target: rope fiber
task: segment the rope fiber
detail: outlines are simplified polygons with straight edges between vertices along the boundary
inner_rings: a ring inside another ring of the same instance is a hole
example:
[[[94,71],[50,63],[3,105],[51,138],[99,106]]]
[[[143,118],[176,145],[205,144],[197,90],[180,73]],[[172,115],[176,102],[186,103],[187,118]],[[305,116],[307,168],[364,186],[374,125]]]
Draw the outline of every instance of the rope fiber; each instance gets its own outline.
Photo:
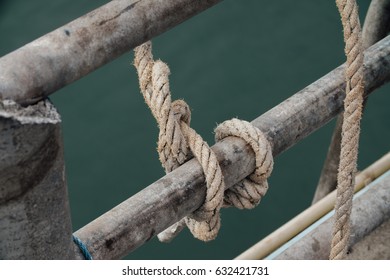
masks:
[[[240,209],[251,209],[257,205],[268,189],[267,179],[270,175],[273,167],[273,162],[271,146],[262,132],[248,122],[236,119],[226,121],[216,128],[216,142],[228,136],[240,137],[254,150],[256,166],[252,174],[231,188],[225,191],[225,184],[221,169],[214,153],[200,135],[190,127],[191,113],[189,106],[182,100],[172,101],[170,93],[168,77],[170,73],[168,66],[160,60],[154,62],[151,42],[147,42],[136,48],[134,63],[138,73],[141,91],[145,100],[157,122],[159,127],[158,151],[160,160],[167,174],[193,157],[199,162],[204,172],[207,188],[205,200],[201,207],[157,236],[162,241],[171,241],[186,225],[194,236],[200,240],[207,241],[214,239],[217,235],[221,224],[219,212],[222,207],[234,206]],[[357,159],[364,90],[363,77],[363,54],[360,23],[358,16],[358,8],[355,0],[336,0],[343,27],[345,46],[345,53],[347,57],[345,76],[346,84],[340,158],[337,180],[337,193],[330,259],[343,259],[347,252],[350,233],[350,220]]]
[[[220,228],[220,208],[234,206],[240,209],[250,209],[257,205],[268,189],[267,179],[270,175],[273,167],[273,162],[271,146],[261,131],[247,122],[236,119],[224,122],[216,128],[216,137],[217,141],[229,136],[235,136],[244,139],[254,150],[256,158],[256,168],[252,174],[231,188],[225,191],[225,184],[221,169],[215,154],[198,133],[190,127],[191,113],[189,106],[182,100],[171,101],[168,77],[170,73],[168,66],[160,60],[154,62],[153,58],[151,42],[146,42],[135,49],[134,65],[138,73],[141,91],[145,100],[157,122],[159,127],[158,151],[160,160],[167,174],[193,157],[199,162],[204,172],[207,188],[205,200],[201,207],[169,228],[158,235],[159,241],[167,242],[173,239],[186,225],[194,236],[200,240],[207,241],[215,239]]]
[[[77,237],[73,235],[73,241],[79,248],[81,252],[85,259],[86,260],[93,260],[93,258],[85,244]]]
[[[341,17],[343,27],[345,46],[345,53],[347,57],[347,63],[345,75],[346,83],[346,96],[344,102],[344,109],[341,146],[340,159],[337,180],[337,195],[335,207],[335,220],[333,230],[330,259],[341,259],[345,258],[348,248],[350,233],[350,218],[352,207],[353,190],[354,190],[360,131],[360,123],[362,112],[364,88],[363,75],[363,52],[361,34],[361,29],[358,14],[358,7],[355,0],[335,0]]]

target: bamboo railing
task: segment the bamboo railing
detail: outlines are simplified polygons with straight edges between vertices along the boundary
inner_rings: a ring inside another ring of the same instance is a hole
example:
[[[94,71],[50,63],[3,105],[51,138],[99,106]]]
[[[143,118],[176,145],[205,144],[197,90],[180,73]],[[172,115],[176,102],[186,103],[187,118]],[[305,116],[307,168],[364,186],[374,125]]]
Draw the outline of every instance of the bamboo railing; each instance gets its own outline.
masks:
[[[62,142],[58,114],[47,100],[32,106],[52,93],[80,78],[136,46],[156,36],[196,14],[220,2],[216,0],[199,1],[179,0],[119,0],[113,1],[1,58],[0,63],[0,147],[2,159],[0,163],[0,252],[0,258],[29,259],[82,258],[78,248],[72,243],[68,200],[63,167]],[[205,189],[203,173],[197,162],[192,160],[149,186],[77,231],[75,235],[85,243],[95,259],[114,259],[122,257],[143,244],[170,225],[198,208],[204,199]],[[342,110],[344,90],[343,65],[331,72],[256,119],[252,123],[266,134],[273,147],[273,155],[277,156],[328,122]],[[221,165],[228,188],[254,170],[254,158],[251,150],[241,140],[229,137],[213,146]],[[390,36],[366,50],[365,70],[367,95],[390,80]],[[36,169],[30,170],[30,162],[36,162]],[[30,174],[40,174],[36,178]],[[21,149],[25,144],[28,149]]]
[[[191,160],[141,191],[77,231],[75,234],[86,243],[92,254],[98,259],[115,258],[122,257],[138,247],[169,226],[199,207],[204,199],[206,190],[202,170],[196,160]],[[331,72],[251,122],[266,134],[272,146],[274,157],[278,155],[328,122],[341,111],[344,95],[343,65]],[[227,187],[231,186],[252,172],[254,168],[254,157],[250,148],[242,141],[230,136],[212,147],[221,165]],[[390,35],[366,51],[365,59],[366,69],[365,73],[367,94],[390,80]]]

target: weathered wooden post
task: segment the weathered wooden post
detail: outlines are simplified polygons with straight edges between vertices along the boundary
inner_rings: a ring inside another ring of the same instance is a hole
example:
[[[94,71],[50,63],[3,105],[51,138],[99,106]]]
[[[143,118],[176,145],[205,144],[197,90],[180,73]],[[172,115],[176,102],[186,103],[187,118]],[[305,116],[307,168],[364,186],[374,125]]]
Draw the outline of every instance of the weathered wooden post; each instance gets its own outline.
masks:
[[[35,105],[27,107],[21,107],[14,102],[5,100],[0,102],[0,259],[74,259],[71,223],[64,166],[63,149],[60,124],[60,117],[55,108],[48,100],[42,101]]]

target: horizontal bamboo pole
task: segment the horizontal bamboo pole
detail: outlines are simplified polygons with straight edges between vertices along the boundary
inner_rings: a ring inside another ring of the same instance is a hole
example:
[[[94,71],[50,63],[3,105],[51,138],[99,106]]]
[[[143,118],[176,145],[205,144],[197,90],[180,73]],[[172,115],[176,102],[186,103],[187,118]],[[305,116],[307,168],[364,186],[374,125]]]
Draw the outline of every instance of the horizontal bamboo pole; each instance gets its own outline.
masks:
[[[129,253],[169,226],[199,207],[205,198],[205,192],[204,177],[200,166],[195,160],[191,160],[179,168],[168,174],[77,231],[75,235],[81,239],[87,246],[95,259],[114,259],[119,258]],[[266,134],[272,145],[274,157],[278,155],[329,121],[341,111],[344,97],[344,67],[341,66],[331,72],[256,119],[252,123]],[[229,136],[212,147],[216,154],[221,166],[227,187],[231,186],[251,173],[255,166],[253,152],[241,139]],[[366,51],[365,71],[367,94],[390,80],[390,36],[383,40]]]
[[[271,253],[291,239],[325,215],[331,211],[334,207],[336,196],[336,191],[333,191],[322,199],[298,215],[276,230],[238,256],[234,259],[248,260],[253,259],[262,259]],[[387,154],[360,173],[356,176],[355,185],[355,193],[390,169],[390,153]],[[368,222],[361,225],[367,226]]]
[[[390,200],[389,196],[390,190],[390,174],[388,172],[371,184],[369,188],[365,189],[361,195],[355,197],[351,217],[351,235],[349,245],[349,249],[355,244],[373,231],[380,225],[390,219]],[[331,244],[331,236],[334,220],[333,215],[325,216],[323,221],[318,225],[295,242],[283,251],[274,255],[273,259],[315,260],[320,259],[329,259]]]
[[[370,233],[363,238],[353,246],[349,253],[346,257],[347,260],[390,260],[390,218],[381,224]]]
[[[183,22],[193,16],[222,1],[221,0],[115,0],[49,33],[1,58],[0,59],[0,99],[12,99],[20,104],[27,105],[32,104],[59,89],[79,79],[129,50]]]

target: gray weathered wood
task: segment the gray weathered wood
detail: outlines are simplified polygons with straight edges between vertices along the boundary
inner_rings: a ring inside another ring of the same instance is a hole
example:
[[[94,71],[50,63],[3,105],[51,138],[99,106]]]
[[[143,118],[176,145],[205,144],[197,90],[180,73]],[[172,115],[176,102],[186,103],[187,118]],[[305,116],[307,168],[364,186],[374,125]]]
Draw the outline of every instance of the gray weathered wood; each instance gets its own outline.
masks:
[[[21,104],[32,104],[46,96],[84,76],[129,50],[179,24],[187,19],[216,4],[221,0],[116,0],[109,3],[71,22],[16,50],[0,59],[0,99],[11,99]]]
[[[13,102],[5,101],[0,103],[0,259],[74,259],[72,232],[64,166],[63,149],[60,122],[60,117],[53,105],[48,101],[42,101],[36,105],[23,108]]]
[[[114,259],[119,258],[129,253],[175,222],[198,208],[204,199],[205,195],[204,177],[200,165],[194,159],[160,179],[74,233],[86,244],[95,259]],[[344,80],[343,76],[344,66],[340,66],[331,72],[275,107],[256,119],[252,123],[266,134],[272,145],[274,157],[278,155],[329,121],[341,111],[344,95]],[[254,168],[254,155],[250,148],[240,139],[233,137],[229,137],[212,146],[221,165],[227,187],[231,186],[252,172]],[[390,80],[390,37],[388,37],[369,49],[366,54],[366,72],[367,94]]]
[[[390,30],[390,0],[372,0],[368,9],[363,28],[362,32],[363,42],[363,47],[367,48],[374,44],[383,38],[386,37]]]
[[[341,135],[343,120],[342,113],[337,118],[336,124],[333,132],[331,140],[323,166],[315,193],[313,197],[312,204],[314,204],[323,198],[332,191],[336,189],[337,185],[337,177],[340,157],[341,143]]]
[[[388,172],[377,180],[373,182],[367,190],[363,190],[362,194],[354,199],[351,217],[351,230],[352,234],[350,240],[350,247],[351,247],[370,233],[376,228],[384,222],[390,219],[390,173]],[[331,216],[302,237],[283,251],[272,257],[275,259],[300,259],[304,260],[325,259],[329,258],[331,243],[331,234],[333,223],[333,216]]]
[[[390,218],[384,222],[352,247],[346,259],[351,260],[390,260]]]

